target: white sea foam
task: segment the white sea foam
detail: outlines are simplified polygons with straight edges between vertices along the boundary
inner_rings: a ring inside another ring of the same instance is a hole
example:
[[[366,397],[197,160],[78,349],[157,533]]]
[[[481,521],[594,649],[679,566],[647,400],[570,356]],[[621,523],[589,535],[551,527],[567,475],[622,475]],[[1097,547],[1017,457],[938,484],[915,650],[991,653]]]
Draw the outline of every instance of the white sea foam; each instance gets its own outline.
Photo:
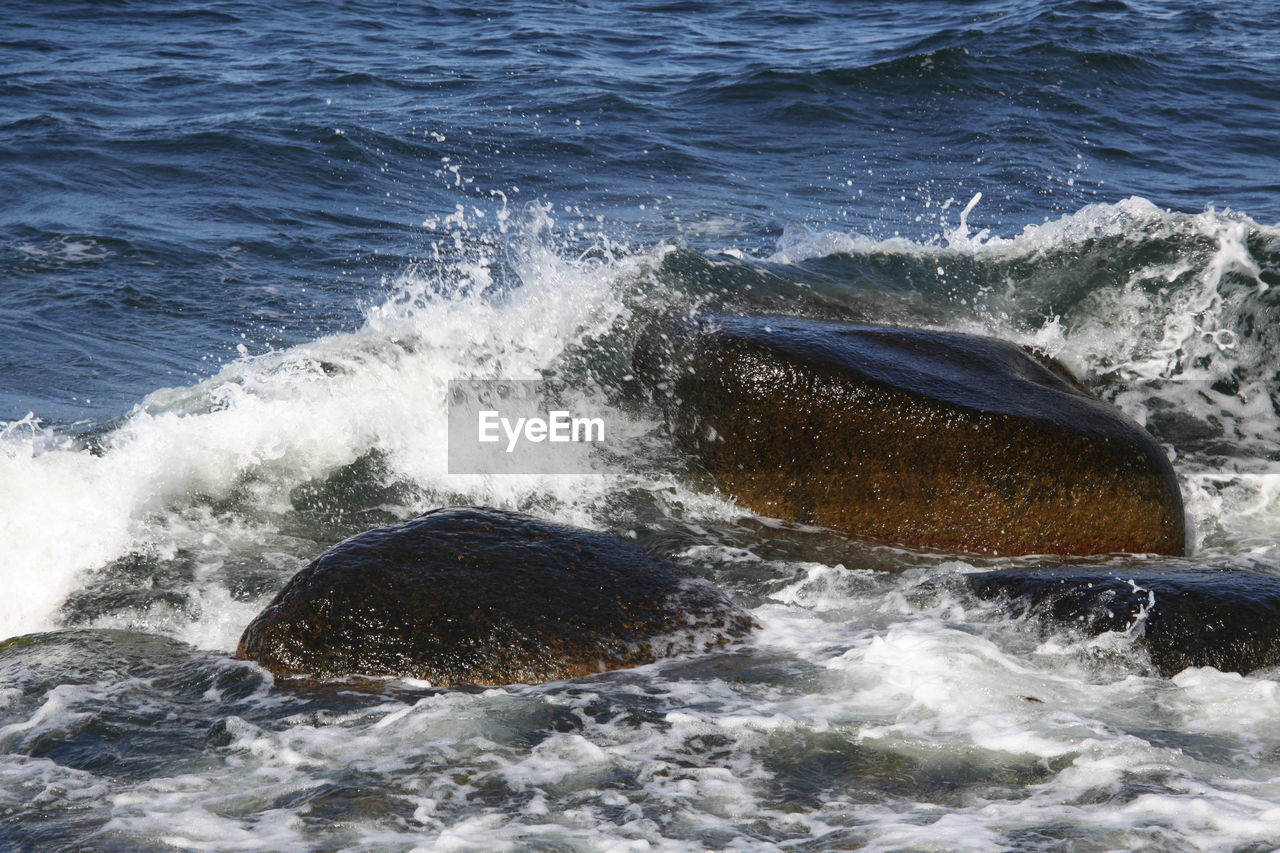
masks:
[[[1008,849],[1022,833],[1050,830],[1117,848],[1152,842],[1210,849],[1268,839],[1273,830],[1280,790],[1264,768],[1280,739],[1267,710],[1277,699],[1272,681],[1192,669],[1172,680],[1064,671],[1057,661],[1021,657],[1008,649],[1010,626],[964,627],[930,610],[915,611],[882,630],[824,623],[821,613],[870,607],[864,592],[832,590],[821,611],[771,604],[755,611],[765,626],[757,654],[774,650],[821,667],[822,681],[799,690],[783,682],[680,677],[678,668],[649,666],[621,678],[601,677],[572,686],[516,687],[388,702],[341,714],[305,714],[265,727],[229,716],[224,761],[207,773],[153,778],[111,789],[88,776],[72,781],[86,807],[110,811],[103,839],[158,838],[191,849],[304,849],[315,840],[303,828],[311,799],[359,782],[366,805],[326,837],[349,846],[476,850],[519,848],[539,841],[579,849],[783,849],[796,844],[850,842],[878,851],[930,845],[945,849]],[[74,696],[47,701],[23,730],[73,725]],[[992,780],[958,800],[933,801],[928,779],[963,781],[974,776]],[[782,806],[787,785],[820,781],[822,796],[802,809]],[[844,756],[868,766],[845,782],[824,776],[824,756]],[[862,786],[897,778],[903,796],[884,799]],[[826,644],[791,643],[802,622]],[[568,731],[547,731],[548,713],[576,722]],[[1007,797],[1006,774],[1020,778],[1021,797]],[[622,713],[627,707],[652,709],[640,720]],[[1228,778],[1217,771],[1215,760],[1238,769]],[[21,775],[45,772],[32,764]]]
[[[1063,662],[1070,651],[1027,656],[1018,624],[977,621],[950,599],[896,610],[891,618],[829,622],[830,613],[871,614],[884,606],[882,591],[835,581],[848,570],[814,563],[800,568],[799,582],[754,612],[764,627],[749,656],[699,675],[675,662],[558,685],[498,688],[365,703],[352,711],[297,713],[257,724],[223,712],[221,760],[199,772],[105,781],[37,759],[0,764],[7,789],[29,793],[51,784],[51,801],[105,816],[93,839],[121,845],[154,838],[182,849],[308,849],[316,843],[313,816],[337,808],[343,819],[327,825],[325,844],[358,848],[489,850],[548,844],[579,850],[787,849],[799,845],[867,848],[1016,849],[1024,834],[1048,832],[1065,844],[1080,836],[1114,849],[1152,844],[1214,849],[1267,840],[1273,833],[1280,795],[1271,767],[1280,739],[1274,681],[1193,668],[1168,681]],[[120,706],[146,683],[109,678],[100,684],[61,685],[0,735],[11,746],[77,730],[88,710]],[[776,658],[813,669],[798,681],[750,678],[752,661]],[[964,795],[951,797],[934,786],[959,785]],[[144,702],[165,701],[152,688]],[[287,709],[288,692],[272,700]]]
[[[361,329],[286,350],[235,361],[199,385],[155,391],[104,438],[101,451],[79,449],[32,418],[0,426],[0,582],[8,592],[0,606],[0,633],[6,637],[55,626],[59,605],[77,585],[80,573],[134,552],[172,556],[184,548],[217,561],[219,551],[246,551],[278,536],[271,517],[288,509],[290,490],[374,451],[381,453],[396,476],[441,494],[462,495],[477,503],[514,507],[535,494],[562,507],[563,521],[589,524],[592,501],[600,494],[599,477],[451,476],[447,473],[446,382],[458,378],[538,378],[569,347],[626,319],[628,309],[613,287],[629,263],[567,262],[531,236],[516,265],[518,285],[498,289],[489,277],[489,260],[483,255],[444,276],[412,268],[391,284],[389,299],[371,308]],[[184,627],[164,613],[117,615],[103,624],[166,631],[206,646],[232,647],[247,607],[229,603],[220,587],[198,589],[210,612]],[[200,515],[199,504],[245,495],[253,510],[243,515]],[[617,418],[624,431],[632,418]]]
[[[24,243],[13,246],[17,251],[28,258],[38,261],[67,264],[90,263],[108,258],[113,254],[109,249],[90,237],[79,238],[69,235],[47,240],[41,243]]]
[[[1116,284],[1093,285],[1087,293],[1058,293],[989,282],[979,288],[950,326],[957,330],[996,335],[1033,346],[1061,360],[1142,425],[1158,420],[1178,422],[1171,429],[1201,442],[1210,435],[1240,452],[1201,458],[1193,447],[1168,446],[1181,478],[1196,546],[1272,550],[1280,528],[1280,482],[1273,459],[1280,450],[1280,414],[1276,409],[1274,370],[1280,359],[1280,337],[1275,333],[1280,305],[1271,296],[1249,242],[1275,249],[1280,229],[1263,226],[1238,214],[1210,209],[1196,215],[1163,211],[1142,198],[1086,206],[1073,214],[1038,225],[1029,225],[1012,238],[972,232],[966,221],[982,200],[979,192],[965,208],[958,225],[923,245],[900,238],[878,241],[859,235],[792,227],[784,233],[772,261],[789,264],[836,254],[900,254],[938,265],[940,280],[949,261],[962,257],[995,269],[1002,263],[1065,264],[1061,276],[1048,276],[1028,286],[1050,289],[1078,265],[1096,262],[1080,254],[1111,244],[1132,266]],[[1147,244],[1180,246],[1173,257],[1142,261]]]
[[[213,578],[226,555],[247,553],[278,536],[273,517],[288,509],[290,490],[375,451],[383,455],[394,475],[434,493],[512,507],[539,498],[571,523],[592,524],[591,507],[615,485],[596,478],[452,477],[446,474],[444,400],[449,378],[536,378],[571,347],[631,320],[626,291],[638,273],[667,252],[566,261],[545,236],[549,223],[535,207],[509,255],[513,275],[495,282],[496,250],[462,228],[465,262],[410,268],[389,285],[387,299],[368,308],[362,328],[286,350],[238,360],[194,387],[157,390],[103,439],[100,451],[83,450],[31,418],[0,426],[0,573],[10,593],[0,605],[0,634],[12,635],[55,626],[59,606],[78,585],[80,574],[131,553],[198,553],[198,575]],[[1271,337],[1243,333],[1265,287],[1245,240],[1260,227],[1232,214],[1168,214],[1137,198],[1112,205],[1096,205],[1009,238],[969,234],[967,217],[938,245],[789,230],[773,260],[784,263],[835,252],[893,252],[977,258],[1029,258],[1103,238],[1202,240],[1212,248],[1166,266],[1143,267],[1112,289],[1097,289],[1068,316],[1054,315],[1026,327],[1001,320],[1024,294],[988,292],[973,320],[958,319],[959,327],[1004,334],[1048,350],[1090,377],[1105,376],[1111,398],[1141,423],[1173,410],[1221,431],[1223,439],[1255,450],[1233,458],[1204,460],[1183,452],[1177,460],[1197,541],[1268,552],[1280,527],[1280,470],[1262,457],[1280,446],[1280,427],[1268,385],[1276,353]],[[212,647],[228,647],[251,604],[234,602],[219,581],[196,579],[195,620],[185,611],[116,612],[101,624],[150,627]],[[201,514],[200,505],[236,494],[255,509],[239,516]],[[1220,379],[1236,383],[1235,390],[1214,389]]]
[[[532,500],[565,522],[593,525],[599,504],[636,485],[709,541],[683,544],[678,560],[742,571],[762,629],[743,650],[560,684],[374,699],[328,713],[283,688],[258,697],[279,715],[223,711],[227,699],[210,687],[208,713],[226,741],[199,775],[179,770],[115,779],[17,755],[0,763],[0,800],[7,808],[68,807],[100,818],[90,842],[119,847],[158,840],[180,849],[313,849],[316,814],[328,822],[321,845],[359,849],[482,850],[658,850],[840,848],[993,850],[1088,841],[1101,849],[1222,849],[1274,841],[1279,812],[1280,697],[1270,673],[1242,676],[1191,668],[1169,680],[1146,675],[1138,633],[1114,632],[1085,642],[1071,632],[1040,632],[953,592],[919,596],[918,583],[940,574],[978,570],[968,562],[902,554],[896,575],[816,556],[769,558],[770,536],[724,548],[707,531],[745,514],[730,502],[666,474],[616,472],[609,478],[455,478],[445,474],[443,392],[448,378],[535,377],[575,345],[630,321],[630,278],[660,261],[665,251],[595,261],[562,259],[547,243],[531,238],[514,253],[515,286],[496,274],[491,249],[477,249],[464,266],[407,269],[356,331],[231,364],[202,384],[155,392],[90,451],[32,418],[5,425],[0,450],[0,635],[56,626],[60,607],[94,569],[133,552],[186,563],[184,604],[163,600],[94,617],[92,625],[150,630],[226,651],[262,601],[233,594],[224,567],[242,561],[286,577],[316,548],[280,525],[295,489],[377,450],[393,474],[432,494],[514,507]],[[1218,213],[1177,216],[1132,199],[1002,238],[958,228],[935,246],[791,233],[775,263],[844,250],[1028,259],[1101,237],[1195,237],[1208,247],[1185,263],[1146,268],[1070,312],[998,329],[1068,360],[1137,418],[1161,418],[1170,406],[1216,423],[1241,452],[1226,458],[1191,447],[1176,458],[1194,523],[1208,546],[1273,560],[1280,505],[1280,469],[1258,455],[1276,446],[1276,420],[1265,385],[1271,339],[1240,332],[1263,284],[1247,250],[1250,222]],[[114,675],[41,689],[34,678],[0,693],[0,744],[11,754],[58,743],[147,688],[141,680]],[[1020,294],[994,292],[956,327],[992,331]],[[1208,386],[1228,377],[1257,392],[1225,393]],[[157,686],[145,702],[170,701]]]

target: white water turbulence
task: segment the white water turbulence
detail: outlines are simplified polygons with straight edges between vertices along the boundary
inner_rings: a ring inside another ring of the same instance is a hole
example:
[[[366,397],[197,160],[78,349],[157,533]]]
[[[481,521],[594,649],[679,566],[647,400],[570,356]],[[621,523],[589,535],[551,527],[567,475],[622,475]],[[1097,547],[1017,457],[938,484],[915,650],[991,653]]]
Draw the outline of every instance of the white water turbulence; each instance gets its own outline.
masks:
[[[1165,211],[1140,198],[1088,206],[1063,219],[1026,227],[1015,237],[971,234],[966,218],[982,200],[979,192],[963,207],[958,224],[937,241],[921,245],[899,240],[876,242],[862,236],[800,229],[786,233],[773,259],[793,265],[828,256],[898,256],[935,269],[937,289],[958,311],[934,325],[1012,339],[1043,351],[1065,363],[1092,389],[1163,439],[1178,468],[1197,548],[1210,548],[1223,559],[1240,552],[1274,555],[1280,526],[1280,322],[1280,227],[1263,226],[1238,213],[1209,210],[1197,215]]]
[[[92,624],[165,632],[205,648],[230,649],[261,601],[234,601],[226,582],[227,566],[257,560],[281,582],[318,552],[317,544],[281,528],[293,491],[373,454],[388,480],[412,485],[400,494],[406,503],[383,507],[398,517],[438,504],[442,498],[517,508],[535,500],[568,523],[591,523],[588,508],[603,486],[601,477],[451,476],[446,471],[446,386],[449,379],[538,378],[575,344],[625,321],[629,313],[616,284],[646,257],[613,262],[564,260],[546,242],[551,223],[534,207],[521,235],[513,272],[519,284],[501,288],[491,279],[494,245],[480,245],[464,265],[409,269],[388,286],[388,300],[370,308],[361,328],[290,349],[235,361],[196,386],[157,390],[102,435],[84,442],[41,425],[34,416],[0,426],[0,583],[9,592],[0,603],[0,622],[7,637],[57,627],[60,605],[91,572],[131,554],[162,562],[183,559],[191,562],[187,599],[176,612],[163,601],[119,612]]]
[[[1095,206],[1007,237],[969,233],[979,196],[947,208],[959,218],[927,244],[790,228],[767,260],[736,249],[713,255],[667,244],[635,250],[568,241],[536,207],[509,234],[459,226],[454,260],[407,268],[353,331],[232,363],[196,386],[157,390],[119,421],[86,432],[23,418],[0,433],[0,634],[71,628],[56,639],[8,649],[0,690],[0,803],[11,810],[65,794],[92,825],[90,841],[125,849],[152,838],[179,849],[562,850],[783,850],[1266,849],[1280,842],[1280,686],[1273,669],[1242,676],[1200,667],[1162,678],[1144,655],[1141,620],[1095,637],[1010,616],[953,581],[963,573],[1030,564],[874,546],[748,513],[704,484],[669,450],[663,427],[630,378],[629,348],[642,323],[659,311],[709,306],[918,322],[1018,340],[1060,358],[1094,391],[1146,425],[1172,456],[1188,502],[1196,551],[1177,565],[1280,572],[1280,426],[1275,399],[1280,358],[1280,231],[1231,212],[1167,213],[1140,199]],[[445,691],[410,682],[291,686],[229,656],[243,627],[295,571],[341,537],[448,503],[492,504],[617,534],[712,581],[753,612],[762,629],[740,648],[554,684]],[[560,377],[631,430],[620,455],[596,476],[449,476],[445,403],[449,379]],[[1137,570],[1160,562],[1136,555],[1110,564]],[[55,666],[64,682],[44,691],[33,688]]]

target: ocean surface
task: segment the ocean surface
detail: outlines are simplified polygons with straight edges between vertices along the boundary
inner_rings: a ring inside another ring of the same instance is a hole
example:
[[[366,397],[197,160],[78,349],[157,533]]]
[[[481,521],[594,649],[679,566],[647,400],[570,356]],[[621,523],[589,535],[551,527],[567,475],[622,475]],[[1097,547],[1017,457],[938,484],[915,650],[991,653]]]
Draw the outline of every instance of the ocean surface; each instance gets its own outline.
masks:
[[[880,547],[758,516],[694,482],[629,371],[630,348],[647,318],[667,309],[725,306],[985,333],[1046,349],[1154,434],[1172,456],[1186,499],[1195,550],[1183,560],[1123,556],[1103,561],[1120,571],[1178,564],[1280,574],[1280,6],[1222,0],[981,0],[970,2],[508,2],[502,3],[10,2],[0,8],[0,641],[0,700],[0,849],[30,851],[1269,850],[1280,846],[1280,671],[1156,673],[1139,641],[1142,624],[1094,638],[1008,616],[946,578],[1014,562]],[[230,657],[242,629],[291,575],[330,545],[357,532],[449,503],[493,504],[619,535],[718,584],[755,615],[763,630],[727,652],[559,683],[448,691],[402,680],[373,685],[287,683]],[[444,447],[447,380],[543,377],[568,381],[632,431],[617,465],[594,476],[449,476]]]

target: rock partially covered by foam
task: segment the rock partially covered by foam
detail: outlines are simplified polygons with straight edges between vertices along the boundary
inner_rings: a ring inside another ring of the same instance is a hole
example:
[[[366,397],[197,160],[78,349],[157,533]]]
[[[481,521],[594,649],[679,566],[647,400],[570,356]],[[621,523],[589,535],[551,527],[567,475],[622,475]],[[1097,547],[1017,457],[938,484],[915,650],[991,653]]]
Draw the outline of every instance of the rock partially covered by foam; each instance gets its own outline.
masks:
[[[421,679],[440,686],[543,682],[643,664],[672,655],[707,651],[746,634],[755,622],[715,587],[607,535],[548,522],[515,512],[475,507],[447,507],[406,522],[363,533],[334,546],[294,577],[243,633],[236,655],[282,674],[393,676]]]
[[[1164,676],[1171,676],[1190,666],[1205,666],[1246,674],[1258,668],[1280,666],[1280,578],[1245,570],[1191,569],[1145,567],[1135,572],[1118,569],[1074,568],[1004,570],[963,575],[964,583],[981,598],[998,601],[1011,617],[1039,619],[1052,628],[1063,626],[1093,636],[1109,631],[1129,632],[1146,648],[1153,664]]]
[[[641,335],[633,358],[637,373],[667,406],[679,441],[698,455],[717,486],[760,514],[835,528],[860,537],[911,546],[997,554],[1145,552],[1180,555],[1185,547],[1183,504],[1174,471],[1160,446],[1138,425],[1079,386],[1062,367],[1009,342],[967,334],[864,326],[791,317],[714,314],[656,321]]]

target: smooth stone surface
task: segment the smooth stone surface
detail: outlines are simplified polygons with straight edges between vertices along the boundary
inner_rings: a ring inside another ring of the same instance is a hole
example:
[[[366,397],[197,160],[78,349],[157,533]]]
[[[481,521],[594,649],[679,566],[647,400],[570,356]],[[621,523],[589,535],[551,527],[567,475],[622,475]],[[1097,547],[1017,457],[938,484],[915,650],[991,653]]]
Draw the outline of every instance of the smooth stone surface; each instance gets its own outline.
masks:
[[[710,584],[608,535],[547,522],[519,513],[479,507],[447,507],[406,522],[366,532],[336,545],[298,573],[243,633],[236,655],[282,674],[396,676],[422,679],[439,686],[535,683],[649,663],[663,657],[709,650],[742,636],[755,626],[751,617]]]
[[[828,527],[873,540],[911,546],[1007,555],[1046,553],[1086,555],[1114,552],[1184,553],[1184,507],[1174,471],[1159,444],[1114,407],[1089,395],[1060,365],[1006,341],[958,333],[852,325],[793,317],[712,314],[668,319],[652,324],[638,340],[633,360],[636,373],[666,406],[678,441],[698,457],[717,486],[757,513]]]
[[[1107,631],[1135,631],[1142,639],[1159,673],[1169,677],[1191,666],[1205,666],[1246,674],[1256,669],[1280,665],[1280,578],[1245,570],[1181,569],[1148,569],[1135,573],[1119,570],[1074,568],[1004,570],[963,575],[966,585],[981,598],[1001,601],[1010,616],[1039,618],[1055,624],[1068,625],[1092,637]]]

